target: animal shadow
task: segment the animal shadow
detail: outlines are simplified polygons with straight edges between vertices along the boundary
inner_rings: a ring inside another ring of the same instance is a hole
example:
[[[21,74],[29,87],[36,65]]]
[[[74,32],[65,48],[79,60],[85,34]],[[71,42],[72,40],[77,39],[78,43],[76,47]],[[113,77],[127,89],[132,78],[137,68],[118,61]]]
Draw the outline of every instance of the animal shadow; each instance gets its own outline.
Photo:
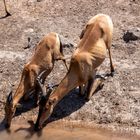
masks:
[[[49,119],[48,119],[44,125],[45,126],[49,123],[55,121],[56,121],[70,115],[72,113],[78,110],[84,105],[86,101],[84,97],[79,96],[78,91],[77,89],[74,89],[59,102],[54,109],[53,113]],[[22,131],[27,131],[28,133],[29,134],[25,136],[26,139],[30,139],[31,138],[35,135],[37,135],[37,137],[40,137],[42,134],[42,130],[44,129],[42,129],[38,131],[34,131],[34,125],[35,125],[33,121],[28,121],[28,122],[30,126],[28,128],[24,128],[22,127],[16,130],[15,132]]]
[[[68,116],[74,112],[80,109],[87,101],[85,98],[85,94],[84,96],[82,96],[79,94],[79,90],[78,89],[74,89],[59,102],[54,109],[53,113],[52,114],[48,120],[45,124],[44,126],[46,126],[48,123],[59,120],[60,119],[64,118]],[[110,77],[112,77],[112,74],[108,73],[104,75],[96,75],[96,78],[103,78],[104,80],[104,81]],[[99,85],[93,94],[97,94],[99,90],[100,91],[103,88],[104,84],[100,85],[102,86]]]
[[[30,111],[32,109],[37,107],[35,99],[33,97],[29,97],[31,98],[29,99],[26,101],[25,102],[22,98],[20,102],[19,102],[21,105],[22,106],[16,109],[16,113],[15,113],[14,117],[17,116],[21,115],[23,113]]]
[[[25,137],[25,139],[31,139],[34,135],[38,135],[36,136],[39,137],[42,135],[42,130],[36,132],[35,130],[34,132],[34,125],[35,125],[33,121],[31,120],[29,120],[28,123],[30,126],[28,128],[24,128],[22,127],[16,130],[15,131],[16,134],[18,131],[26,131],[28,133]]]
[[[85,98],[84,96],[80,96],[78,92],[78,89],[73,89],[75,90],[72,90],[69,94],[65,96],[63,100],[58,103],[54,109],[54,110],[48,122],[48,123],[54,121],[64,118],[68,116],[74,112],[80,109],[86,102]]]
[[[10,129],[5,129],[5,117],[0,123],[0,133],[4,131],[6,131],[9,135],[11,133]]]
[[[87,101],[84,96],[80,96],[79,93],[78,87],[77,89],[74,89],[59,102],[54,109],[53,113],[52,114],[49,119],[45,122],[43,128],[49,123],[59,120],[68,116],[74,112],[80,109]],[[34,132],[34,123],[33,121],[29,121],[27,122],[31,125],[30,126],[29,128],[22,128],[22,127],[17,130],[16,131],[16,132],[21,131],[26,131],[30,134],[25,137],[26,139],[28,138],[30,139],[35,133],[39,138],[42,134],[42,129],[36,132],[35,130]],[[106,74],[105,76],[106,78],[111,77],[112,77],[111,74]],[[104,87],[100,87],[102,88],[96,88],[98,89],[94,92],[96,93]],[[97,77],[100,77],[98,74]]]

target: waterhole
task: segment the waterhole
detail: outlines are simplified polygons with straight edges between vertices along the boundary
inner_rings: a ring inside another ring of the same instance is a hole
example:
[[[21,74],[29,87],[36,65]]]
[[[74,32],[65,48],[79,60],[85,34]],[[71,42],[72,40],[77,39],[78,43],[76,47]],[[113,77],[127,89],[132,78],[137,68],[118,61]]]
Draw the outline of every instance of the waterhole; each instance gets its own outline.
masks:
[[[59,121],[58,122],[54,122],[49,124],[42,129],[41,131],[35,132],[33,129],[33,123],[27,124],[19,122],[15,124],[12,124],[11,130],[7,131],[6,130],[1,128],[0,137],[1,140],[28,140],[26,139],[35,140],[138,140],[140,139],[138,136],[134,136],[126,133],[121,132],[116,132],[109,130],[97,127],[97,126],[90,125],[90,127],[87,125],[86,124],[82,125],[82,123],[60,121]]]

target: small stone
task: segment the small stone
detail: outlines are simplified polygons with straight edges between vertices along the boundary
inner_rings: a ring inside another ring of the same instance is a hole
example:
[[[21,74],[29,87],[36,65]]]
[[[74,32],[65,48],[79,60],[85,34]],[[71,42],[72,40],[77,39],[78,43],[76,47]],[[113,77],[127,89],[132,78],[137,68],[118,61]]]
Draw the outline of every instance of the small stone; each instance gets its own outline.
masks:
[[[137,89],[133,86],[130,86],[129,92],[130,91],[135,91]]]
[[[117,102],[114,104],[117,106],[120,104]]]
[[[124,89],[123,87],[123,91],[126,91],[125,87]]]
[[[123,39],[127,44],[129,41],[135,41],[139,39],[139,37],[133,34],[135,33],[128,31],[125,33],[124,32]]]

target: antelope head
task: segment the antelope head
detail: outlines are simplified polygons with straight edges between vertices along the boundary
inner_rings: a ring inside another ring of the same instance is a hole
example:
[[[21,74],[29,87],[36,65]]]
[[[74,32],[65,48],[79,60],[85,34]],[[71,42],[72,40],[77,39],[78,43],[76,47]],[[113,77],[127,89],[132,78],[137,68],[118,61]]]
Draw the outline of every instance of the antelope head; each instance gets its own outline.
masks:
[[[47,96],[44,97],[44,96],[41,98],[39,106],[39,111],[37,119],[35,126],[35,129],[36,131],[42,129],[43,125],[47,120],[49,118],[53,111],[55,101],[53,100],[48,99],[50,94],[51,93],[47,93]]]
[[[27,92],[31,91],[31,90],[34,86],[34,78],[36,77],[34,73],[29,69],[26,68],[28,67],[25,67],[22,73],[21,79],[17,89],[13,97],[12,94],[12,90],[9,94],[6,101],[5,108],[5,116],[6,122],[5,127],[8,128],[9,128],[11,124],[12,118],[14,116],[16,109],[17,106],[19,101],[21,98],[22,97],[25,95],[26,95]]]
[[[37,120],[35,125],[35,129],[36,131],[42,128],[42,127],[44,123],[49,117],[53,110],[53,101],[51,101],[49,100],[50,94],[51,94],[53,89],[52,88],[48,88],[50,89],[46,92],[45,88],[44,87],[42,83],[41,85],[41,82],[39,78],[41,77],[40,74],[37,79],[37,84],[40,89],[41,93],[42,91],[42,96],[40,101],[39,104],[39,111]]]
[[[12,118],[15,112],[16,108],[17,107],[13,105],[13,101],[12,92],[11,90],[7,98],[5,105],[5,116],[6,122],[5,127],[8,128],[10,127]]]

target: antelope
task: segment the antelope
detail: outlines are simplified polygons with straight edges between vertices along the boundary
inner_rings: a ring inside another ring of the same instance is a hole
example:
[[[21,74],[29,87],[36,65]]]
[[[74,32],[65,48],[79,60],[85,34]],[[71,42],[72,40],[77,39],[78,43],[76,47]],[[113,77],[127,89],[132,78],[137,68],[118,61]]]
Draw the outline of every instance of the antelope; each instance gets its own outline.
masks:
[[[112,76],[113,76],[114,71],[114,67],[112,62],[111,51],[111,47],[113,28],[113,24],[111,19],[108,15],[102,14],[98,14],[89,20],[87,24],[82,32],[80,36],[80,41],[78,44],[77,48],[72,55],[69,69],[67,73],[59,85],[51,94],[47,96],[46,100],[45,101],[43,96],[39,106],[39,111],[37,120],[35,126],[35,130],[41,129],[42,128],[44,123],[49,117],[52,113],[54,108],[59,101],[69,92],[73,89],[78,86],[82,86],[87,83],[86,99],[90,99],[95,90],[98,85],[102,83],[102,80],[97,79],[97,80],[98,81],[94,80],[96,73],[97,69],[102,63],[106,57],[107,53],[107,49],[109,52],[110,64],[110,68]]]
[[[13,115],[15,114],[17,104],[23,96],[25,101],[26,100],[29,98],[29,93],[34,91],[32,90],[35,90],[36,91],[34,95],[38,95],[37,87],[36,84],[36,80],[37,76],[45,70],[41,77],[42,83],[44,84],[46,77],[49,75],[53,68],[56,60],[62,60],[64,63],[67,69],[68,69],[66,63],[63,53],[63,48],[65,45],[64,43],[63,45],[57,33],[53,32],[52,32],[48,34],[38,43],[34,53],[30,61],[26,64],[25,64],[18,87],[17,88],[14,95],[12,97],[12,92],[8,95],[5,107],[5,116],[6,122],[5,127],[8,128],[10,127]]]
[[[3,0],[5,9],[6,15],[5,17],[11,16],[12,15],[8,12],[5,0]]]

